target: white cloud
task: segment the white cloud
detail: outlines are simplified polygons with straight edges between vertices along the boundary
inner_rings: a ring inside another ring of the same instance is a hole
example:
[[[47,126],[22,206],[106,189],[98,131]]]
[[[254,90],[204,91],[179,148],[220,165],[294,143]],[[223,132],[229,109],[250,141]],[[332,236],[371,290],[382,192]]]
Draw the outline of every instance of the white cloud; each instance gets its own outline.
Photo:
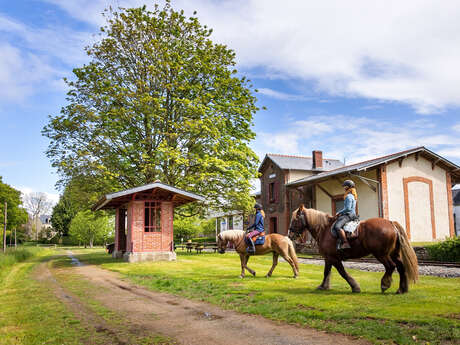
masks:
[[[89,33],[72,31],[66,28],[49,27],[43,28],[33,28],[0,14],[0,33],[7,33],[0,41],[0,90],[0,101],[13,102],[21,102],[31,95],[44,90],[51,91],[64,89],[62,78],[70,74],[70,67],[80,64],[88,60],[83,48],[92,39]]]
[[[451,128],[455,131],[460,132],[460,123],[458,123],[456,124]]]
[[[36,91],[35,88],[41,84],[46,83],[56,78],[59,73],[51,66],[45,62],[38,56],[31,54],[25,54],[8,43],[0,43],[0,73],[0,100],[15,101],[22,101],[29,95]]]
[[[410,122],[397,124],[363,117],[352,117],[341,115],[331,116],[309,116],[300,121],[291,121],[288,128],[280,132],[264,133],[256,139],[254,146],[260,157],[267,152],[309,155],[313,149],[321,149],[326,158],[346,159],[347,163],[353,163],[370,159],[418,146],[425,146],[436,151],[441,155],[449,159],[460,159],[460,140],[458,136],[445,134],[444,128],[437,128],[435,124],[424,121],[424,126],[411,127]]]
[[[441,156],[452,157],[459,159],[460,159],[460,148],[456,147],[458,148],[455,148],[445,149],[438,152]]]
[[[460,83],[460,71],[458,64],[460,57],[460,3],[453,1],[417,0],[379,2],[363,0],[357,0],[351,3],[339,0],[321,1],[309,1],[287,0],[282,3],[276,0],[226,0],[222,1],[206,0],[177,0],[172,4],[177,8],[184,8],[188,14],[197,9],[200,21],[214,29],[213,38],[228,45],[236,50],[240,68],[247,69],[254,67],[262,68],[268,75],[293,78],[302,82],[313,82],[316,89],[334,95],[350,97],[364,97],[378,100],[403,102],[410,105],[420,113],[438,112],[450,106],[460,106],[460,94],[457,90]],[[100,13],[107,7],[127,7],[144,5],[144,0],[46,0],[59,6],[77,19],[99,26],[104,22]],[[273,97],[288,99],[279,94],[271,93]]]
[[[304,96],[300,95],[289,94],[287,93],[282,92],[267,88],[259,88],[258,90],[260,94],[262,94],[266,96],[280,100],[293,101],[298,101],[307,100],[308,98]]]
[[[283,132],[279,133],[259,133],[256,140],[256,145],[267,151],[263,152],[260,150],[256,150],[259,156],[259,157],[263,157],[266,153],[270,152],[284,154],[294,154],[300,151],[298,144],[300,139],[297,133],[293,132]]]

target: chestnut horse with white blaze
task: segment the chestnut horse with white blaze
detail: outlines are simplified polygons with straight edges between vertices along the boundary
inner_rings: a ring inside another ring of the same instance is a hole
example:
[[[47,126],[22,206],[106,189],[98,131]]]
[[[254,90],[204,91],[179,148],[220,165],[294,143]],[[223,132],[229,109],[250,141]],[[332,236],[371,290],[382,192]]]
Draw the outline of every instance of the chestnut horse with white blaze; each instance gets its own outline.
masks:
[[[263,255],[272,252],[273,254],[273,265],[265,277],[270,277],[272,274],[278,262],[279,255],[281,255],[292,267],[295,279],[297,277],[299,272],[297,256],[292,242],[288,237],[278,234],[270,234],[265,236],[265,240],[264,244],[255,246],[256,251],[254,255]],[[219,253],[224,254],[229,242],[233,243],[235,250],[239,254],[241,263],[241,273],[240,278],[245,278],[245,269],[249,271],[254,277],[257,273],[248,267],[247,264],[250,256],[246,250],[247,246],[245,242],[246,233],[241,230],[228,230],[220,233],[217,238],[217,245]]]
[[[400,281],[397,293],[408,293],[408,286],[411,281],[415,282],[418,278],[418,265],[417,258],[404,229],[398,222],[380,218],[374,218],[361,221],[356,231],[358,236],[350,241],[351,249],[338,250],[336,245],[337,239],[331,234],[331,227],[337,218],[314,209],[308,209],[301,205],[292,215],[289,231],[289,237],[293,240],[308,230],[317,243],[320,254],[324,257],[325,262],[323,282],[318,286],[318,290],[328,290],[330,286],[330,272],[333,265],[339,273],[348,283],[354,292],[360,292],[360,286],[345,270],[342,261],[347,259],[364,257],[371,254],[385,266],[385,273],[381,280],[381,287],[382,293],[390,287],[392,282],[392,274],[396,268],[400,276]]]

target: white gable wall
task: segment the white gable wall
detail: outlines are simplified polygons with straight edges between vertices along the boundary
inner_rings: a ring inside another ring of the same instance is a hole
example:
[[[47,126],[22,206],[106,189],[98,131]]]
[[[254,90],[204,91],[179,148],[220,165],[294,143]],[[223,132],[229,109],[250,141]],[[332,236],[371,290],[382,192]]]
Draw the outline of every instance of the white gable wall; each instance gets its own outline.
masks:
[[[430,180],[432,184],[433,192],[433,202],[434,218],[436,235],[435,240],[440,240],[450,236],[448,207],[446,171],[438,166],[432,169],[432,163],[421,156],[417,161],[414,154],[403,160],[401,168],[397,161],[388,164],[386,169],[388,194],[388,207],[389,219],[397,221],[406,228],[406,207],[404,193],[404,187],[403,178],[418,177]],[[411,241],[432,241],[431,207],[429,187],[429,184],[418,181],[408,183],[408,204],[411,223],[410,227]]]

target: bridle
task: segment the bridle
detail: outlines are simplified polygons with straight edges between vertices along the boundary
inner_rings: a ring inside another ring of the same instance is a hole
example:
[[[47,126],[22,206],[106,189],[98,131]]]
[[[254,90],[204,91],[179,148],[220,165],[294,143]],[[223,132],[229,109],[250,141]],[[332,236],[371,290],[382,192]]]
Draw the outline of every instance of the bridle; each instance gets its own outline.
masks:
[[[289,231],[288,236],[290,232],[293,232],[297,237],[302,235],[305,230],[309,230],[309,227],[308,218],[303,210],[298,210],[297,213],[296,218],[298,219],[300,218],[301,225],[302,225],[300,229],[297,229],[295,230],[290,227],[288,231]]]

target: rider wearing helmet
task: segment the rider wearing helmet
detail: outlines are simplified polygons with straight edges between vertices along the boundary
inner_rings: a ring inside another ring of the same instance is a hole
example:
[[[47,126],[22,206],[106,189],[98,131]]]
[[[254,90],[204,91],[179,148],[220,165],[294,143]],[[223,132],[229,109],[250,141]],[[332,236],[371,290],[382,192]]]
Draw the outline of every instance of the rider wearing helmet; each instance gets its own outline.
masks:
[[[246,236],[247,242],[249,246],[247,250],[249,254],[254,254],[255,252],[255,246],[253,241],[252,238],[262,232],[264,232],[264,213],[260,204],[256,203],[254,206],[255,210],[256,208],[256,213],[254,223],[246,229],[249,230],[254,229],[253,231],[248,233]]]
[[[338,217],[336,221],[333,226],[333,232],[341,239],[342,243],[340,249],[344,249],[351,248],[346,236],[345,232],[342,227],[348,222],[354,220],[356,217],[356,210],[357,194],[355,184],[352,180],[345,180],[342,185],[345,190],[344,201],[344,205],[343,209],[337,212],[336,216]]]

